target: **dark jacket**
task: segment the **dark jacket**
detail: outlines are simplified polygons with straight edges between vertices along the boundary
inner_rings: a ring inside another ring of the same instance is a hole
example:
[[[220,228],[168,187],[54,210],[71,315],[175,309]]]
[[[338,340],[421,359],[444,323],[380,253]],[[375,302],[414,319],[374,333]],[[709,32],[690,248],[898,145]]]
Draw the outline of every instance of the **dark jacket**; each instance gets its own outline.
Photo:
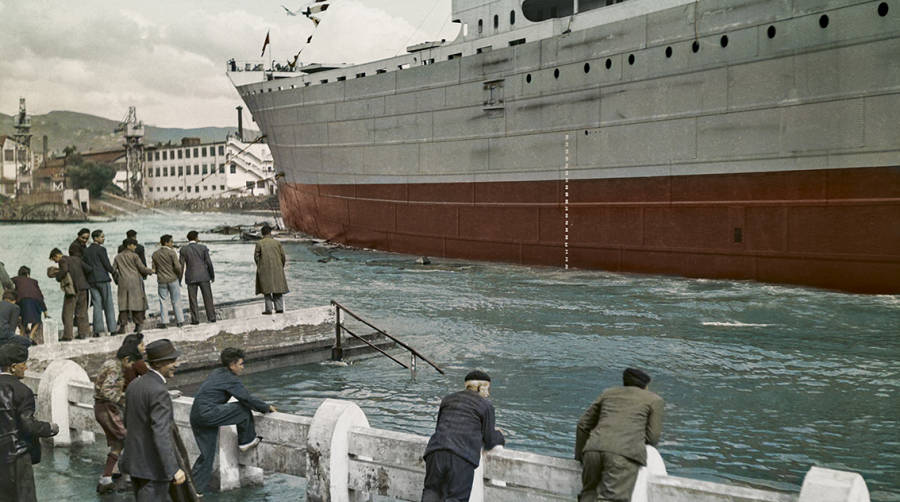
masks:
[[[57,282],[62,282],[68,272],[73,283],[75,290],[79,292],[89,290],[90,286],[87,278],[92,272],[92,267],[83,262],[78,256],[63,256],[58,263],[59,267],[59,272],[56,277]]]
[[[661,435],[664,403],[661,397],[650,391],[632,386],[607,388],[586,411],[578,422],[576,434],[575,459],[580,460],[584,451],[604,451],[620,455],[646,466],[646,449],[645,444],[656,445]]]
[[[83,257],[86,247],[77,237],[70,245],[68,251],[68,256],[74,256]]]
[[[188,244],[181,247],[179,252],[180,258],[180,262],[184,268],[184,278],[186,284],[191,284],[209,281],[214,281],[214,269],[211,260],[208,248],[201,244],[192,241]]]
[[[84,252],[83,261],[91,267],[92,271],[87,278],[89,284],[94,285],[102,283],[111,282],[111,277],[118,281],[111,263],[109,259],[107,251],[105,247],[95,242],[90,245]]]
[[[33,392],[16,377],[9,374],[0,374],[0,462],[8,464],[16,460],[18,456],[26,454],[31,449],[40,447],[34,438],[51,436],[51,423],[39,421],[34,418],[35,408],[35,400]]]
[[[128,432],[125,439],[124,450],[119,462],[120,470],[137,478],[160,481],[172,480],[179,467],[176,456],[173,438],[174,419],[172,402],[165,384],[160,375],[153,371],[149,372],[133,381],[126,389],[126,407],[125,424]]]
[[[251,395],[244,386],[236,374],[224,367],[219,367],[211,372],[207,378],[198,389],[194,396],[194,400],[191,410],[191,418],[200,417],[207,413],[214,412],[218,406],[227,403],[232,396],[245,407],[263,413],[269,413],[269,404]]]
[[[134,252],[138,255],[143,265],[146,266],[147,264],[145,254],[145,249],[143,245],[138,244]],[[125,249],[125,245],[119,245],[118,250],[117,248],[117,253],[121,253]]]
[[[0,300],[0,343],[5,340],[5,339],[14,335],[17,328],[20,314],[20,307],[14,303],[11,303],[4,300]]]
[[[493,404],[474,391],[464,390],[444,397],[440,406],[436,428],[427,445],[424,456],[434,451],[448,450],[457,455],[476,467],[479,465],[481,449],[489,450],[496,446],[505,444],[504,436],[495,428],[495,414]]]
[[[39,301],[44,306],[44,297],[37,281],[36,280],[26,276],[17,276],[11,279],[14,284],[17,295],[17,299],[20,301],[24,299],[33,299]]]

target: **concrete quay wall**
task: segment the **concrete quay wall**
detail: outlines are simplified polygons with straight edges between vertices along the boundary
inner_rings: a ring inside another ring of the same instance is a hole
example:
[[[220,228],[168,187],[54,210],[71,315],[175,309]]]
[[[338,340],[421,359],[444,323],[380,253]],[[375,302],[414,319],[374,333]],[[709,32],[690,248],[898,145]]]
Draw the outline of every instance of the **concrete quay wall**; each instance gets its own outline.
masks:
[[[425,467],[422,457],[427,441],[427,437],[370,427],[364,412],[353,402],[326,398],[312,417],[283,413],[256,416],[257,431],[266,439],[250,452],[238,452],[235,426],[221,428],[214,487],[227,490],[263,482],[263,472],[276,472],[308,479],[306,500],[314,502],[360,502],[374,499],[375,495],[413,502],[420,499]],[[642,468],[631,501],[641,502],[869,502],[869,494],[864,481],[858,473],[812,467],[806,476],[799,494],[775,492],[671,476],[667,475],[661,456],[654,448],[648,446],[648,467]],[[581,487],[581,466],[577,461],[500,448],[484,453],[473,484],[472,502],[541,502],[575,500]],[[24,383],[37,390],[39,419],[55,421],[60,427],[59,435],[49,440],[55,447],[94,441],[96,433],[102,433],[93,416],[93,387],[84,368],[69,360],[52,361],[43,374],[29,372]],[[193,462],[198,454],[189,423],[189,414],[193,399],[185,396],[173,399],[175,420]]]

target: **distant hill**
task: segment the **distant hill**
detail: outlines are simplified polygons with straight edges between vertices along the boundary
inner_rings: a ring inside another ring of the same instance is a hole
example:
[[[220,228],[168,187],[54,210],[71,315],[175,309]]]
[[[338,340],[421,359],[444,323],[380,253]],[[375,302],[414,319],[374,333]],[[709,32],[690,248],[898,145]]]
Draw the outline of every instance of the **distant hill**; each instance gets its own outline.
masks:
[[[40,152],[42,136],[47,134],[49,152],[61,152],[67,145],[75,145],[80,152],[111,150],[121,147],[123,140],[120,133],[113,133],[119,121],[83,113],[66,111],[52,111],[44,115],[32,115],[32,147]],[[236,132],[236,127],[209,127],[186,129],[149,126],[145,124],[145,145],[170,142],[179,144],[182,137],[199,137],[202,142],[223,141],[228,133]],[[0,113],[0,135],[12,135],[14,131],[12,124],[12,116]],[[245,129],[245,137],[256,137],[257,131]]]

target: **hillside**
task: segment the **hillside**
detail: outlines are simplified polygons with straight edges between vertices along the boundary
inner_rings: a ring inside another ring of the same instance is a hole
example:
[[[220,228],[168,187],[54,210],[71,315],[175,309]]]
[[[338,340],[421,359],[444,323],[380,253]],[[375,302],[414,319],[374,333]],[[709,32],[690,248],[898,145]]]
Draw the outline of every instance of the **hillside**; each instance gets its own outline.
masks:
[[[43,135],[48,135],[49,152],[61,152],[63,148],[69,145],[76,145],[80,152],[109,150],[121,147],[123,140],[119,134],[113,132],[119,121],[82,113],[66,111],[53,111],[43,115],[32,115],[32,145],[36,150],[40,150]],[[150,145],[160,142],[180,143],[182,137],[199,137],[204,142],[223,141],[228,133],[235,132],[237,127],[210,127],[187,129],[153,127],[145,124],[145,144]],[[0,113],[0,135],[13,135],[12,116]],[[245,129],[245,137],[255,137],[259,132]]]

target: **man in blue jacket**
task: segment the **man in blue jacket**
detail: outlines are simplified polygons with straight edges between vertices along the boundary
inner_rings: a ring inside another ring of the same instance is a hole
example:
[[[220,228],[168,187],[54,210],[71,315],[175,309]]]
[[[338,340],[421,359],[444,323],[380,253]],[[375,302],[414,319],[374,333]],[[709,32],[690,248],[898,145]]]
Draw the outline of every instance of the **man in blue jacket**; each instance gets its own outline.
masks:
[[[184,271],[184,280],[187,285],[190,311],[191,315],[191,324],[199,324],[199,309],[197,301],[197,291],[199,287],[202,296],[208,322],[216,322],[215,308],[210,284],[215,281],[215,275],[208,248],[198,242],[198,232],[192,230],[187,234],[188,244],[182,247],[179,252],[180,262]]]
[[[110,262],[107,251],[103,245],[105,241],[105,235],[99,228],[91,233],[93,243],[83,251],[83,261],[93,269],[87,277],[90,288],[90,294],[93,305],[93,336],[107,335],[115,331],[117,325],[116,318],[116,311],[112,296],[111,282],[114,278],[118,283],[118,277]]]
[[[190,414],[190,422],[200,453],[192,469],[192,478],[199,494],[207,491],[212,471],[217,446],[219,427],[229,425],[237,425],[239,450],[246,451],[256,446],[262,438],[256,435],[252,410],[262,413],[268,413],[277,411],[275,407],[251,395],[238,378],[244,370],[244,351],[230,347],[223,350],[220,357],[222,366],[213,371],[196,392]],[[228,402],[233,396],[238,402]]]
[[[440,406],[435,433],[431,437],[425,450],[426,472],[421,502],[467,502],[470,496],[475,470],[479,464],[482,446],[486,451],[506,443],[503,435],[495,426],[495,414],[493,404],[488,400],[491,380],[489,374],[476,369],[465,376],[465,390],[454,393],[444,397]]]

